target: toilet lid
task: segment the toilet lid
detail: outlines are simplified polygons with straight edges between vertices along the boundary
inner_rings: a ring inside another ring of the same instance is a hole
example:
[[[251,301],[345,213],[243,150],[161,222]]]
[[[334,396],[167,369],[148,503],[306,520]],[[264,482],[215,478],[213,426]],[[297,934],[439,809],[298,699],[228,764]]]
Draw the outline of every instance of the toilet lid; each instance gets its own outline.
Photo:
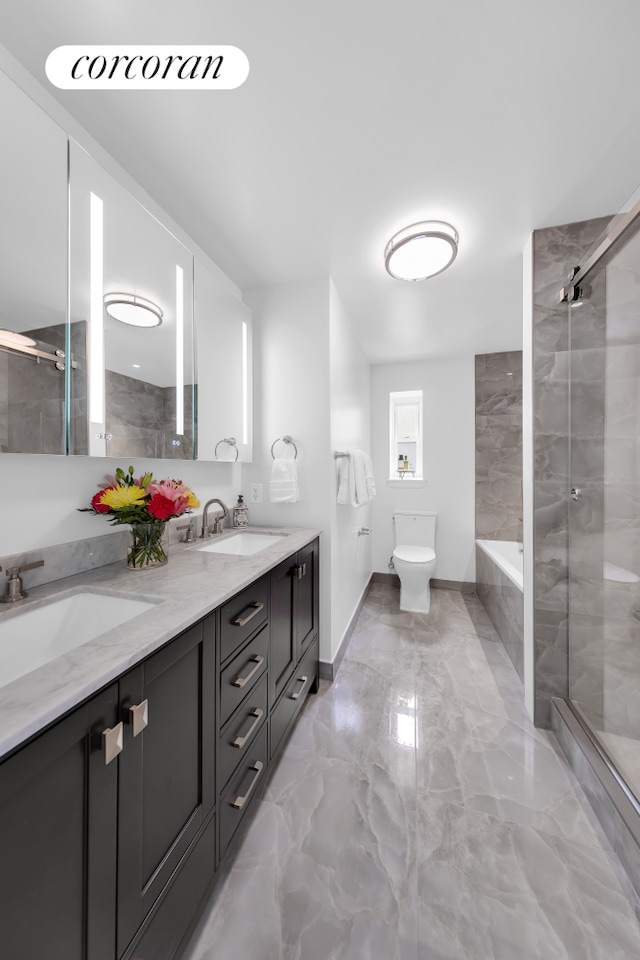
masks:
[[[417,563],[428,562],[435,559],[435,551],[431,548],[422,546],[406,545],[399,545],[394,550],[393,555],[398,559],[404,561]]]

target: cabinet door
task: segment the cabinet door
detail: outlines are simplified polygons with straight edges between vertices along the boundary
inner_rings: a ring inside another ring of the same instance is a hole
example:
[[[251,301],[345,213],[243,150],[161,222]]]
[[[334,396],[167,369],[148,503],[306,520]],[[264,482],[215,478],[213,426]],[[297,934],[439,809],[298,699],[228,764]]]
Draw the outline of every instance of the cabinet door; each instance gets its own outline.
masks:
[[[126,726],[124,751],[120,757],[118,855],[118,957],[123,953],[205,821],[214,804],[215,684],[215,632],[200,624],[191,628],[127,674],[120,682],[120,696],[123,718],[132,717],[131,708],[136,708],[142,719],[147,701],[148,726],[139,732],[131,722]]]
[[[114,960],[115,948],[116,834],[117,826],[117,760],[105,765],[101,733],[106,727],[114,727],[118,719],[117,685],[113,685],[44,733],[0,765],[0,952],[4,957],[35,960]]]
[[[292,557],[283,562],[271,572],[270,595],[270,626],[271,640],[269,666],[270,686],[270,704],[273,705],[284,688],[295,667],[296,659],[296,644],[294,632],[293,615],[294,594],[296,585],[296,559]]]
[[[316,540],[299,551],[297,558],[299,575],[296,579],[296,588],[294,608],[294,616],[296,647],[296,662],[298,661],[318,632],[319,596],[319,542]]]

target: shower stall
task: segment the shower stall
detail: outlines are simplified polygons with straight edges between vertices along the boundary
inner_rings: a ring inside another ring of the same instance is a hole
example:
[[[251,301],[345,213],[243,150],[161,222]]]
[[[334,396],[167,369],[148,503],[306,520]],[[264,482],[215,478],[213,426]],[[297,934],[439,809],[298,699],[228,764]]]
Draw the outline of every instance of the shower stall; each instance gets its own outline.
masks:
[[[639,894],[640,890],[640,201],[637,194],[622,212],[609,221],[604,232],[579,261],[559,295],[566,320],[567,349],[564,355],[567,409],[565,513],[566,551],[566,692],[557,691],[553,704],[553,728]]]

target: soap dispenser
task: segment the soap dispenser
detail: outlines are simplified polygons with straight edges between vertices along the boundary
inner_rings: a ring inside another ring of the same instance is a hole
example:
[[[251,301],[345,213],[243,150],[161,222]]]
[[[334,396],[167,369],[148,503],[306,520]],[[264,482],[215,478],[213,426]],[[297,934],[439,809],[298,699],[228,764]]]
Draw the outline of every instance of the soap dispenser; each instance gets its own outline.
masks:
[[[237,503],[233,508],[233,527],[243,527],[248,526],[249,521],[248,508],[244,502],[243,495],[238,495],[238,499]]]

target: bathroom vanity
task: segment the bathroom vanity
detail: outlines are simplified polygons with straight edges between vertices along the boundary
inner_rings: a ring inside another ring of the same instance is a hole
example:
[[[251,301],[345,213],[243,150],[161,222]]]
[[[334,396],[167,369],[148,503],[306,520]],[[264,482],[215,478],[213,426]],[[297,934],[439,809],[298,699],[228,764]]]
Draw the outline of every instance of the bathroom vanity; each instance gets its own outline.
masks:
[[[0,688],[0,924],[3,956],[25,960],[167,960],[178,957],[234,847],[309,692],[318,689],[319,530],[288,530],[252,557],[203,551],[200,544],[175,547],[167,567],[137,574],[117,563],[31,591],[30,602],[36,609],[61,593],[92,590],[98,594],[143,598],[151,604],[142,614]]]

